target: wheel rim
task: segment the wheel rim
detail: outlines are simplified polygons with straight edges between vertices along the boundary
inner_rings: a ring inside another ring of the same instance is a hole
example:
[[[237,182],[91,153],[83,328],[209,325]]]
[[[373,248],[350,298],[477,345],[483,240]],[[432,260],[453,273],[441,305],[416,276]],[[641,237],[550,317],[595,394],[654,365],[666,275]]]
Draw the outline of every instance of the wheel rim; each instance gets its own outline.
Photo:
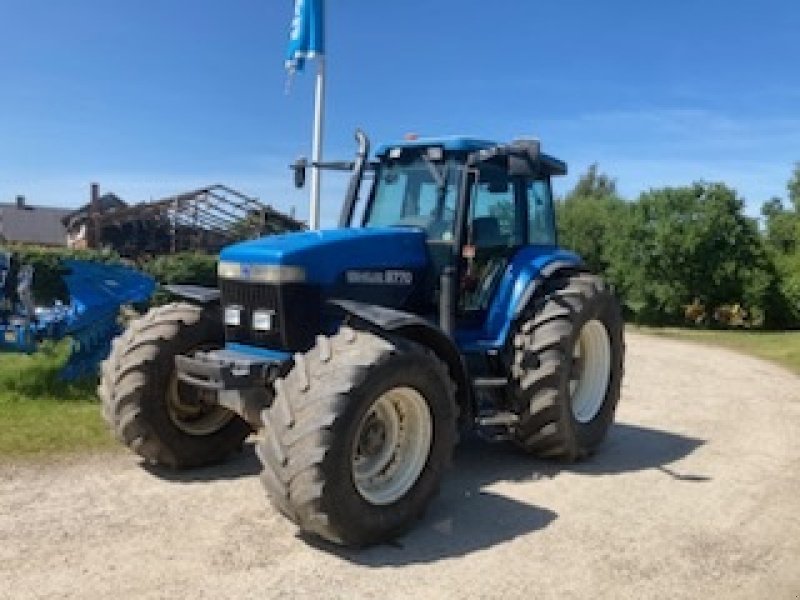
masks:
[[[580,334],[573,351],[573,360],[572,373],[570,379],[570,392],[572,413],[576,420],[581,423],[588,423],[598,414],[604,403],[610,377],[611,357],[611,344],[607,329],[601,321],[595,319],[587,322],[582,328]]]
[[[426,463],[430,451],[432,436],[432,425],[429,407],[423,396],[417,391],[408,387],[397,387],[386,392],[375,401],[362,419],[356,434],[352,457],[352,471],[355,486],[361,496],[370,503],[377,505],[390,504],[400,499],[416,482]]]
[[[167,391],[167,410],[171,421],[181,431],[192,436],[206,436],[217,432],[230,422],[235,415],[232,411],[218,404],[216,400],[216,392],[195,388],[180,382],[177,376],[177,372],[173,369]],[[215,346],[202,346],[194,351],[215,349]]]

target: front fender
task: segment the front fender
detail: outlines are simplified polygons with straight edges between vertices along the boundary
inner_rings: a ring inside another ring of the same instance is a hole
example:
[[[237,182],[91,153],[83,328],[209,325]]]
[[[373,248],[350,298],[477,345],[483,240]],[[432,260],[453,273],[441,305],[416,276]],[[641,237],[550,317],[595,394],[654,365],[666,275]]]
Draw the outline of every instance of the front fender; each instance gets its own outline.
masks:
[[[462,426],[470,426],[474,416],[474,405],[466,367],[462,356],[453,340],[434,324],[414,314],[385,307],[348,300],[339,300],[335,299],[328,302],[338,307],[351,317],[379,333],[385,332],[408,339],[430,349],[447,365],[452,379],[456,385],[456,400],[460,408],[459,420]]]
[[[219,289],[195,285],[184,285],[172,284],[163,286],[169,293],[177,297],[188,301],[195,304],[206,305],[219,303],[221,295]]]

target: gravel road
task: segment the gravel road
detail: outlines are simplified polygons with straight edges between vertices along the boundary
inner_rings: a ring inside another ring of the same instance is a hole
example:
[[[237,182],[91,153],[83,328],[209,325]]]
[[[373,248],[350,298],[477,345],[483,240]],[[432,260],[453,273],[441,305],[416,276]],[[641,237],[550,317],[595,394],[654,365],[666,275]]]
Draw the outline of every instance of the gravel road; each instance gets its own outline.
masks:
[[[0,464],[0,598],[379,598],[739,598],[800,599],[800,380],[781,368],[720,349],[629,334],[625,383],[617,421],[601,451],[589,461],[572,467],[530,459],[507,446],[470,439],[461,445],[442,492],[416,529],[395,544],[353,553],[298,538],[293,527],[268,506],[257,477],[258,465],[251,447],[229,465],[177,475],[144,468],[134,456],[121,452],[46,463]]]

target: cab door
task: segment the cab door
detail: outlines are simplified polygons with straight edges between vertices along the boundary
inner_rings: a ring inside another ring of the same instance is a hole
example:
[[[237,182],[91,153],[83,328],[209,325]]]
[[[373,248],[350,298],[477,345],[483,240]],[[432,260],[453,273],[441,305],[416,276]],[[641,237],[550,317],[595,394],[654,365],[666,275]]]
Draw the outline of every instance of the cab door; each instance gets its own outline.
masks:
[[[466,229],[461,254],[461,283],[458,307],[462,316],[470,320],[479,319],[481,314],[487,310],[494,292],[511,258],[518,249],[527,243],[524,191],[524,181],[520,178],[510,178],[504,168],[487,163],[476,171],[472,179],[466,210]]]
[[[464,232],[459,264],[460,280],[457,321],[460,327],[478,327],[482,325],[500,287],[504,276],[515,256],[523,247],[538,246],[550,249],[556,244],[555,223],[549,177],[529,178],[509,175],[505,167],[489,163],[475,170],[469,180]]]

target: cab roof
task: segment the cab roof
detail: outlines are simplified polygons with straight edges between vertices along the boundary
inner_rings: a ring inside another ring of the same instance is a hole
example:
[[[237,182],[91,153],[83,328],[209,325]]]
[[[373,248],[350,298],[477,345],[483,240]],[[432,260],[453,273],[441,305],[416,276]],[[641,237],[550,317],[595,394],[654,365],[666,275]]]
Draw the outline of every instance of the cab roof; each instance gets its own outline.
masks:
[[[447,152],[470,152],[482,150],[496,146],[498,142],[482,139],[456,135],[454,136],[430,137],[420,138],[412,140],[403,140],[388,144],[385,144],[377,148],[376,155],[381,156],[387,154],[390,149],[399,147],[406,148],[419,148],[433,146],[440,146]]]
[[[500,142],[466,136],[455,135],[453,136],[431,137],[418,138],[413,140],[402,140],[395,143],[385,144],[378,147],[376,153],[376,157],[383,158],[394,148],[422,148],[440,146],[446,152],[456,153],[460,152],[467,153],[488,149],[500,145]],[[566,163],[550,155],[542,153],[539,159],[545,166],[551,175],[564,175],[568,172]]]

